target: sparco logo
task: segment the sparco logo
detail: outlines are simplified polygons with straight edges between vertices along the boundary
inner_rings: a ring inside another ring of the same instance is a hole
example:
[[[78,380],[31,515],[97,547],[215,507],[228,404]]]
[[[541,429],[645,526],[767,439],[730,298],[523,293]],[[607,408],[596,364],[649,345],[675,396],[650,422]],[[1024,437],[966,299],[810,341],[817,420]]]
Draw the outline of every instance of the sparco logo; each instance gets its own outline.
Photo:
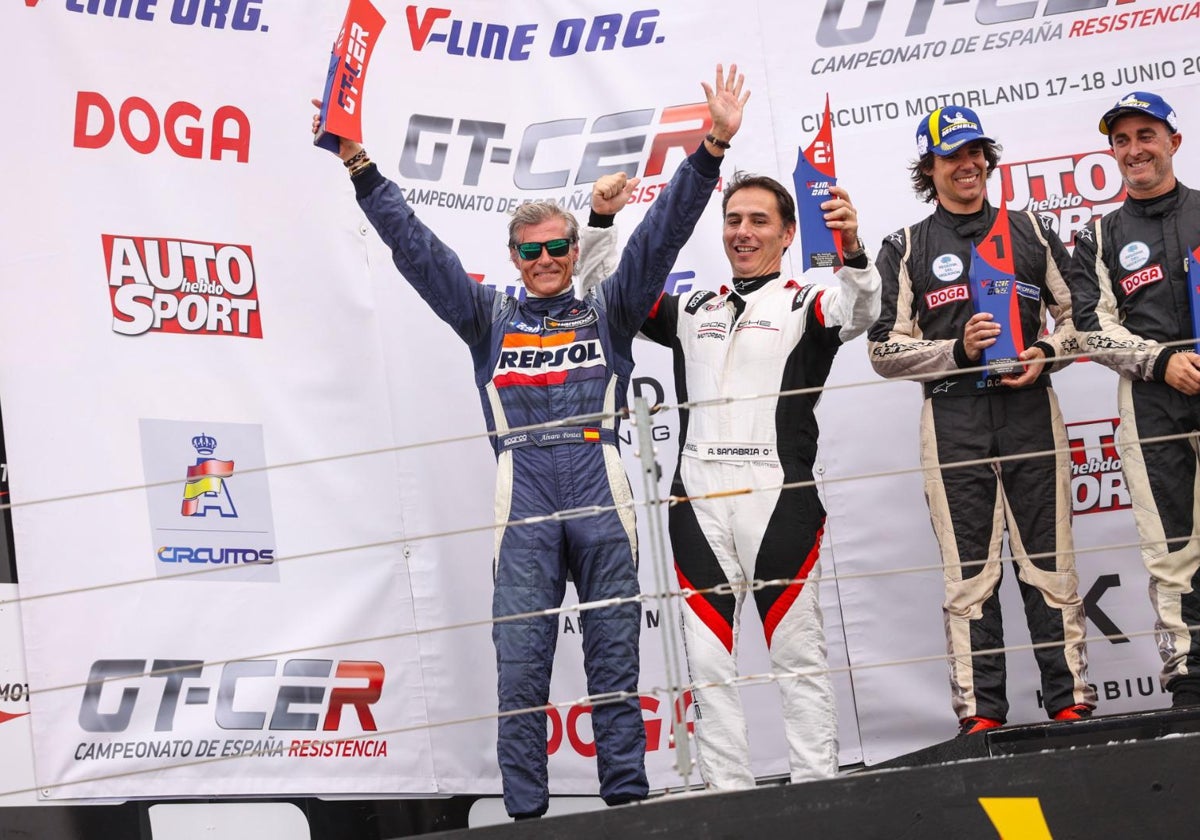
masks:
[[[661,43],[665,38],[656,35],[659,9],[635,10],[626,16],[620,13],[601,14],[591,18],[565,18],[542,30],[538,23],[517,23],[470,21],[454,17],[451,9],[432,7],[424,9],[410,4],[406,9],[406,18],[413,51],[420,52],[432,45],[452,56],[498,60],[527,61],[534,50],[552,57],[570,56],[582,52],[611,51],[618,48],[626,49]]]
[[[965,5],[972,0],[943,0],[942,4],[931,0],[869,0],[861,17],[854,13],[843,15],[846,0],[826,0],[816,35],[817,45],[824,47],[837,47],[865,43],[875,37],[881,22],[886,19],[890,23],[905,23],[904,37],[917,37],[926,33],[936,5]],[[974,0],[974,19],[977,24],[988,26],[1010,24],[1063,14],[1125,4],[1135,0],[1048,0],[1043,4],[1033,0],[1014,2],[1007,0]]]
[[[206,707],[218,727],[225,730],[248,730],[337,731],[342,728],[344,712],[353,711],[363,732],[378,730],[371,708],[381,697],[385,675],[383,665],[376,661],[336,661],[321,659],[262,659],[227,662],[218,669],[199,660],[155,659],[150,665],[143,659],[103,659],[92,663],[79,709],[78,723],[86,732],[107,733],[126,732],[137,715],[158,733],[174,730],[177,716],[195,714],[191,707]]]
[[[262,338],[257,296],[256,276],[250,246],[183,240],[120,236],[104,234],[102,238],[113,312],[112,330],[123,335],[141,335],[147,332],[187,333]]]
[[[1116,418],[1065,424],[1071,452],[1073,509],[1077,515],[1127,509],[1131,506],[1130,496],[1123,477],[1121,461],[1115,446],[1115,432],[1120,420]]]
[[[926,294],[925,298],[928,309],[934,309],[951,302],[967,300],[969,296],[969,292],[968,288],[965,284],[961,284],[937,290]]]
[[[654,108],[618,112],[593,118],[577,117],[538,123],[511,131],[508,124],[472,118],[455,118],[421,114],[411,115],[400,159],[400,173],[405,179],[436,181],[460,176],[445,171],[452,144],[466,148],[466,165],[461,176],[462,185],[477,186],[485,163],[511,168],[513,184],[521,190],[542,190],[591,183],[603,175],[622,171],[631,176],[651,177],[662,174],[668,153],[676,147],[689,154],[711,129],[711,120],[704,102],[663,108],[660,113]],[[537,161],[539,152],[559,162],[548,164]],[[519,132],[520,141],[515,145],[506,138]],[[639,172],[648,141],[644,172]],[[461,150],[454,150],[454,157],[461,160]]]
[[[1046,220],[1064,244],[1071,246],[1076,233],[1084,228],[1093,220],[1119,207],[1125,198],[1125,188],[1116,162],[1108,150],[1044,159],[1003,164],[998,167],[999,179],[991,183],[990,198],[995,205],[1004,200],[1010,211],[1031,210]]]

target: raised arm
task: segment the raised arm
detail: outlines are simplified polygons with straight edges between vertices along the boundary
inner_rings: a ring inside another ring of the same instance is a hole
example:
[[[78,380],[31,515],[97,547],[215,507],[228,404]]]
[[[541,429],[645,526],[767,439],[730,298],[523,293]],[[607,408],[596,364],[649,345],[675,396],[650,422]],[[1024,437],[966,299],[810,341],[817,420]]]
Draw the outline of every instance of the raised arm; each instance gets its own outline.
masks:
[[[831,198],[822,204],[827,226],[840,232],[846,263],[835,275],[838,285],[822,292],[820,312],[823,326],[838,328],[838,339],[843,343],[851,340],[864,332],[879,318],[881,281],[879,272],[860,242],[858,231],[858,214],[847,191],[841,186],[830,187]]]
[[[454,251],[439,240],[433,232],[418,219],[396,184],[384,177],[370,160],[361,143],[339,138],[339,155],[350,174],[359,204],[385,244],[391,249],[393,261],[401,274],[441,319],[448,323],[464,341],[473,345],[486,331],[496,291],[471,279]],[[319,127],[319,113],[313,116],[312,129],[315,136]],[[319,108],[321,101],[315,98],[312,103]]]
[[[709,111],[711,131],[699,148],[682,163],[664,191],[660,193],[622,251],[616,272],[596,288],[608,309],[611,323],[627,335],[635,335],[657,298],[681,248],[686,243],[717,185],[721,159],[741,125],[743,109],[751,94],[744,90],[744,78],[732,64],[727,77],[721,65],[717,65],[714,86],[702,82]]]
[[[593,185],[591,212],[587,225],[582,228],[580,234],[580,258],[576,268],[578,280],[578,293],[581,298],[603,280],[615,272],[618,264],[617,230],[613,222],[616,214],[628,204],[640,182],[640,178],[628,178],[623,171],[602,176]]]

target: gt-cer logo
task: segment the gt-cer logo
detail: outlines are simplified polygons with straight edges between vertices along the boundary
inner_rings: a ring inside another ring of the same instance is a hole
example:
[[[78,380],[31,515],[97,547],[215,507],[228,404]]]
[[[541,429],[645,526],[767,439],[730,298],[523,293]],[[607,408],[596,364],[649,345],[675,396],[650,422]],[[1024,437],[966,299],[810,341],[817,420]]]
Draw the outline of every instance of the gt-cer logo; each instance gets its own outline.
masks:
[[[170,104],[161,117],[155,107],[145,99],[136,96],[125,99],[116,110],[103,94],[93,91],[77,92],[74,131],[75,148],[98,149],[107,146],[115,137],[118,129],[125,144],[139,154],[148,155],[157,150],[161,139],[165,139],[169,148],[183,158],[201,159],[207,147],[207,157],[212,160],[223,160],[226,152],[232,152],[237,162],[248,163],[251,128],[248,116],[236,106],[220,106],[213,113],[206,132],[203,110],[189,102],[181,101]]]
[[[337,661],[314,659],[228,661],[222,668],[216,686],[195,683],[204,678],[205,664],[200,660],[153,660],[149,672],[143,659],[105,659],[92,663],[77,719],[85,732],[126,732],[136,712],[154,701],[141,699],[159,697],[154,712],[154,731],[172,731],[181,698],[184,706],[211,706],[215,687],[215,724],[225,730],[269,730],[338,731],[347,706],[355,711],[362,731],[377,731],[371,708],[381,697],[385,674],[383,665],[376,661]],[[273,703],[262,704],[270,689],[275,688]],[[348,685],[349,680],[366,685]]]
[[[826,0],[816,35],[816,42],[823,47],[838,47],[864,43],[875,37],[881,20],[885,15],[908,14],[904,37],[925,35],[936,0],[869,0],[857,26],[842,27],[842,20],[846,0]],[[976,0],[974,19],[980,25],[1008,24],[1032,19],[1038,16],[1040,3],[1033,0],[1026,2],[1009,2],[1005,0]],[[1045,17],[1127,3],[1133,0],[1047,0],[1040,16]],[[946,0],[942,5],[966,4],[970,0]]]
[[[476,187],[485,162],[509,167],[514,161],[513,184],[521,190],[542,190],[595,182],[603,175],[623,171],[631,177],[640,175],[642,150],[651,142],[643,176],[662,175],[669,150],[679,147],[685,155],[695,148],[711,129],[711,119],[704,102],[663,108],[656,121],[656,109],[631,110],[600,116],[590,121],[584,117],[555,120],[524,127],[517,147],[503,142],[510,131],[507,124],[469,118],[454,118],[420,114],[411,115],[400,159],[400,174],[408,180],[442,181],[452,142],[469,146],[462,184]],[[564,146],[567,160],[578,158],[573,168],[542,170],[536,169],[539,150],[563,160]],[[668,129],[690,123],[690,127]]]
[[[366,31],[358,22],[354,22],[351,27],[350,38],[345,60],[340,71],[340,80],[337,85],[338,92],[337,99],[338,105],[344,109],[347,114],[355,114],[360,90],[354,84],[364,72],[372,34]]]

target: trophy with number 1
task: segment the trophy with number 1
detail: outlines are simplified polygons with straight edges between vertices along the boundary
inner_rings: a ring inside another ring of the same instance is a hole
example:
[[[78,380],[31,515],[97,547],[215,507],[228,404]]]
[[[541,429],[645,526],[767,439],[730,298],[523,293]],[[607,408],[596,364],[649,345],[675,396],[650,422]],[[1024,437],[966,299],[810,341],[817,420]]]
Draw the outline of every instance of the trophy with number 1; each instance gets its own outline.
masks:
[[[972,245],[969,275],[971,298],[976,312],[992,313],[994,323],[1000,326],[1001,330],[994,344],[983,350],[982,363],[988,368],[984,377],[1019,373],[1022,365],[1018,357],[1025,348],[1020,317],[1019,301],[1023,291],[1029,296],[1041,292],[1034,287],[1024,288],[1016,281],[1012,251],[1012,240],[1007,208],[1002,202],[997,217],[991,229],[979,245]]]

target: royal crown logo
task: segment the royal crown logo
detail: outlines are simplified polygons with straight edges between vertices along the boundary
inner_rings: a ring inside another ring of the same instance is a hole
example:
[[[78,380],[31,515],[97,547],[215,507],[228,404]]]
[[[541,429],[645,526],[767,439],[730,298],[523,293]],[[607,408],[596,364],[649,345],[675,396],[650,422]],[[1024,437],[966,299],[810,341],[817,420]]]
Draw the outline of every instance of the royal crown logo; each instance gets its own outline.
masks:
[[[180,515],[205,517],[215,510],[221,517],[236,518],[237,514],[225,480],[233,476],[235,464],[232,460],[223,460],[212,457],[219,443],[215,437],[202,433],[193,437],[191,441],[199,456],[195,464],[188,467]]]
[[[206,456],[212,456],[217,446],[217,440],[213,437],[206,435],[203,433],[192,438],[192,444],[199,454]]]

